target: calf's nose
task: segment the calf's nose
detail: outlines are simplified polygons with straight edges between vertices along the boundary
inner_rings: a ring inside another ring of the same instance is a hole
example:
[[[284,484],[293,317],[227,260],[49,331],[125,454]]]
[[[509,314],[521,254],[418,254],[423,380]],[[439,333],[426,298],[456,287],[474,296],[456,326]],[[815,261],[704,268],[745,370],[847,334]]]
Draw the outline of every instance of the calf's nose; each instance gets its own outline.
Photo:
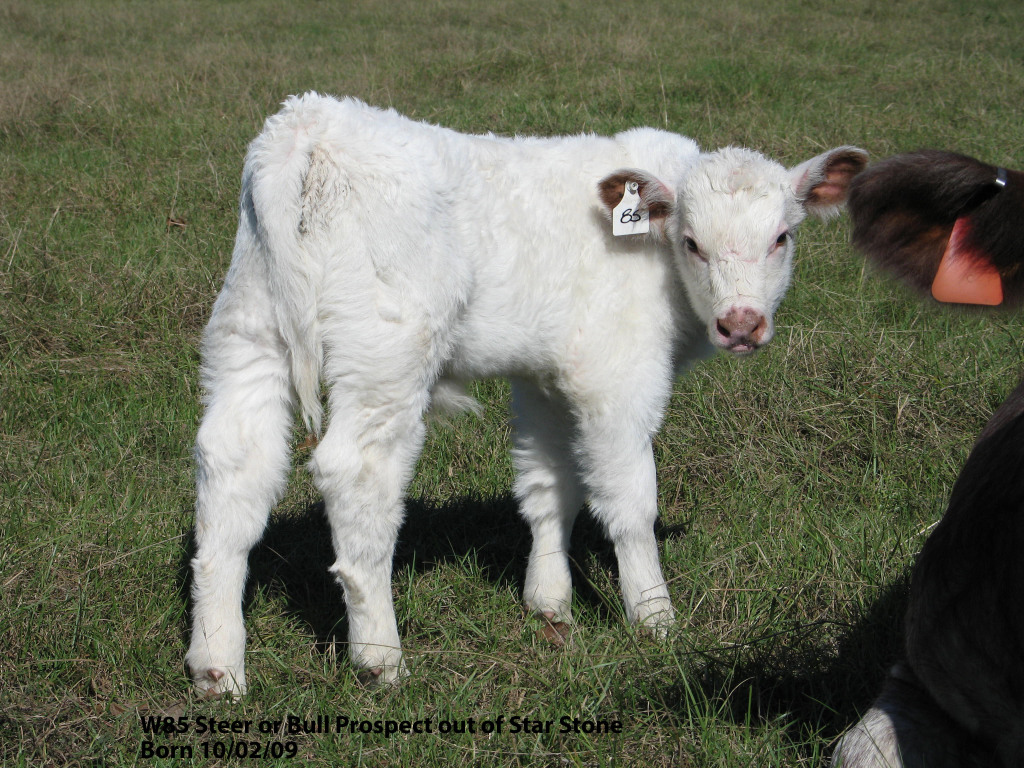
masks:
[[[767,329],[767,319],[763,313],[748,307],[740,308],[732,307],[725,315],[717,319],[716,327],[726,348],[738,351],[749,351],[761,345]]]

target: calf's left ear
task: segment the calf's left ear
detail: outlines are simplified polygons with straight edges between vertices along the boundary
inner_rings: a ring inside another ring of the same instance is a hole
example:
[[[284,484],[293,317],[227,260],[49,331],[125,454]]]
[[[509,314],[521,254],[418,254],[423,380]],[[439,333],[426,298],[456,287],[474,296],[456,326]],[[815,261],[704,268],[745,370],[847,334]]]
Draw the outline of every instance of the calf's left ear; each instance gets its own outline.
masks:
[[[656,177],[644,171],[633,169],[620,169],[601,180],[598,184],[598,194],[609,218],[622,199],[625,193],[627,184],[633,183],[637,184],[637,192],[643,206],[649,214],[651,233],[658,237],[663,235],[665,222],[675,206],[675,197],[672,191]]]
[[[828,151],[798,165],[790,170],[791,183],[798,199],[807,212],[824,219],[837,215],[845,204],[851,180],[867,166],[868,154],[864,150],[851,146],[843,146]]]

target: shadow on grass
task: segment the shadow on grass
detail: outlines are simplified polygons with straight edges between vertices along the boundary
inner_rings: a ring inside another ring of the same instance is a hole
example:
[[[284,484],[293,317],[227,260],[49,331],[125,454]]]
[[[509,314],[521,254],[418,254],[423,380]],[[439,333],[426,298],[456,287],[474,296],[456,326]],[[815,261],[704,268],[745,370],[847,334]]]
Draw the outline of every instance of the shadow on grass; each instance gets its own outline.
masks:
[[[518,513],[515,499],[508,494],[489,498],[462,497],[440,504],[430,504],[418,499],[406,499],[406,519],[400,531],[393,566],[395,575],[409,569],[422,574],[447,561],[462,563],[470,556],[481,573],[499,589],[507,587],[521,595],[531,540],[529,529]],[[273,514],[260,544],[251,551],[244,603],[247,608],[255,593],[268,589],[279,590],[285,596],[287,611],[309,626],[321,651],[335,650],[343,656],[348,631],[342,590],[328,570],[335,559],[323,501],[309,505],[302,513],[288,516]],[[581,512],[574,527],[571,554],[585,554],[601,568],[615,570],[614,550],[597,524],[586,512]],[[574,601],[610,621],[617,621],[607,599],[573,559]],[[194,531],[190,531],[178,572],[179,593],[191,611],[191,560],[194,554]],[[188,645],[190,627],[185,628],[182,641]]]
[[[781,727],[797,745],[832,742],[860,718],[880,692],[889,667],[902,656],[903,618],[908,601],[909,573],[885,589],[857,623],[837,629],[835,622],[820,622],[766,634],[739,647],[716,649],[702,655],[702,661],[692,666],[709,709],[741,725]],[[673,698],[672,709],[685,712],[687,692],[684,684],[664,693]]]
[[[688,711],[696,679],[709,712],[743,725],[782,724],[795,743],[808,744],[816,738],[831,741],[854,723],[876,697],[889,666],[899,658],[908,585],[906,577],[885,589],[857,623],[839,630],[830,622],[765,633],[740,646],[703,650],[684,671],[686,681],[659,681],[650,698],[678,715]],[[438,505],[410,498],[395,554],[394,572],[425,573],[445,562],[463,563],[470,556],[480,572],[497,587],[521,593],[531,537],[511,495],[486,498],[462,497]],[[245,604],[260,590],[280,590],[285,596],[287,611],[309,626],[320,651],[346,655],[347,624],[342,591],[328,571],[334,559],[329,528],[321,501],[292,516],[273,515],[261,543],[250,554]],[[584,512],[579,517],[573,531],[572,552],[604,571],[616,572],[614,549],[594,519]],[[574,601],[606,622],[622,621],[617,595],[610,599],[573,560]],[[191,542],[181,561],[179,577],[182,599],[189,600]],[[686,534],[684,530],[658,528],[659,540]],[[182,640],[188,645],[187,627]]]

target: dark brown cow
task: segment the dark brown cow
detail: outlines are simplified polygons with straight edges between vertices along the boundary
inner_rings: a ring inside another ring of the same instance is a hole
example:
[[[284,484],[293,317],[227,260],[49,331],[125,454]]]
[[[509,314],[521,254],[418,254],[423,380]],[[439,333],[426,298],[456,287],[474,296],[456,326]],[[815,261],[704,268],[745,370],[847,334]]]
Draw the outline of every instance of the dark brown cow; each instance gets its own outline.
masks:
[[[912,574],[904,659],[891,670],[880,696],[862,720],[841,739],[832,763],[843,768],[1002,766],[1024,766],[1024,615],[1020,602],[1024,584],[1024,382],[996,412],[980,436],[954,486],[946,514],[925,543]],[[854,243],[878,264],[908,283],[942,297],[934,285],[943,261],[966,262],[965,280],[993,280],[1004,302],[1019,303],[1024,296],[1024,174],[997,168],[960,155],[932,150],[892,157],[869,168],[854,181],[848,206],[854,223]]]

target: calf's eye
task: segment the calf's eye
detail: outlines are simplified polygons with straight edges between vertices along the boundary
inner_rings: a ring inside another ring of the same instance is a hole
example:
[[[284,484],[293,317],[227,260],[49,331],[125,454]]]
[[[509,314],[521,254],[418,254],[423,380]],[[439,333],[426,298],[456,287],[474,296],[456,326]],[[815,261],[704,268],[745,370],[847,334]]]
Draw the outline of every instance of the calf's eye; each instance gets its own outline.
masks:
[[[776,247],[783,247],[786,243],[789,236],[789,232],[785,231],[779,235],[776,241]]]
[[[690,237],[685,237],[683,242],[687,252],[702,259],[704,259],[695,240]]]

